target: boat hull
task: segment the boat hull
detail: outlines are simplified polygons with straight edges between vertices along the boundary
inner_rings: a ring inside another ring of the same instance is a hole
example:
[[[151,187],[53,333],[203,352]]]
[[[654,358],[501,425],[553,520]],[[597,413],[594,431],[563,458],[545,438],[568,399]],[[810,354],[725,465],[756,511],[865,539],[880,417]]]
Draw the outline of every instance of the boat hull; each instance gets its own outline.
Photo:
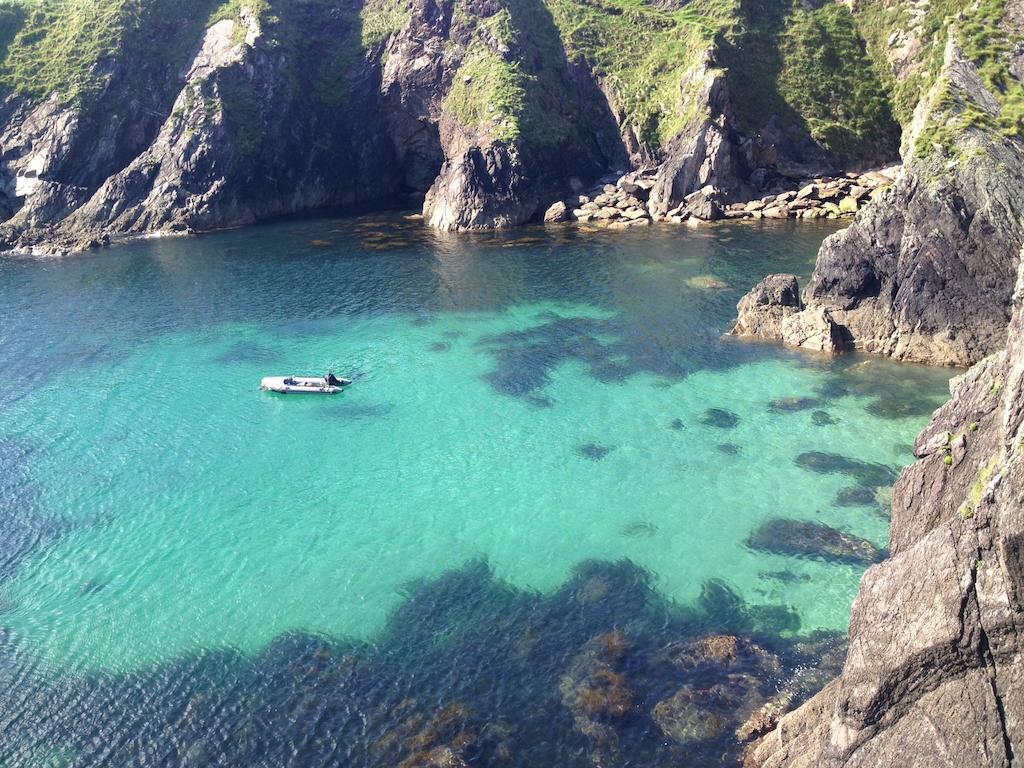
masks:
[[[261,381],[260,390],[275,392],[282,394],[335,394],[340,393],[349,381],[341,379],[342,386],[328,385],[323,377],[302,377],[289,376],[285,377],[264,377]]]

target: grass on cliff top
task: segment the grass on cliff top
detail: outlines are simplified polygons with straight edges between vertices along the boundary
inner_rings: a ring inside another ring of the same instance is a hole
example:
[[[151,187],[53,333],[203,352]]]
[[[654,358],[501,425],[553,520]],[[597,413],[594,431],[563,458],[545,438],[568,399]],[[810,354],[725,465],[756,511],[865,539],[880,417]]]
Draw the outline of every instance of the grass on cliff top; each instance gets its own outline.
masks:
[[[1010,74],[1009,63],[1018,36],[1006,19],[1006,0],[937,0],[925,6],[925,14],[914,23],[905,4],[894,0],[864,0],[858,5],[857,22],[869,44],[869,50],[892,93],[896,116],[904,126],[909,126],[916,105],[935,86],[940,75],[947,39],[952,29],[966,56],[977,68],[983,82],[1000,104],[1000,114],[996,121],[975,106],[962,103],[947,84],[942,85],[930,119],[916,145],[916,156],[927,157],[937,151],[947,155],[956,155],[957,137],[969,128],[981,128],[1009,137],[1024,138],[1024,86]],[[896,78],[888,63],[890,36],[899,35],[913,26],[923,46],[914,56],[909,71]]]
[[[894,155],[898,147],[899,128],[893,119],[890,100],[847,6],[833,2],[808,11],[800,3],[785,1],[773,3],[743,2],[741,23],[720,41],[719,59],[727,68],[736,117],[745,132],[753,134],[765,127],[774,115],[783,127],[805,130],[818,142],[838,156],[849,159]]]
[[[539,147],[557,146],[573,138],[579,130],[578,105],[566,82],[565,56],[559,32],[543,0],[501,0],[501,7],[489,17],[475,17],[463,3],[456,3],[453,21],[453,35],[469,38],[461,64],[444,99],[444,107],[468,130],[483,129],[499,140],[510,141],[521,139]]]
[[[171,67],[181,64],[204,27],[205,21],[225,0],[3,0],[0,4],[0,84],[7,91],[15,91],[33,98],[45,98],[57,92],[63,102],[87,104],[102,92],[113,65],[119,57],[140,56],[151,72],[164,65]]]
[[[204,28],[222,19],[237,18],[243,9],[253,10],[272,30],[286,14],[280,13],[282,6],[317,5],[343,10],[343,5],[333,0],[0,0],[0,87],[40,100],[56,93],[64,103],[88,103],[102,91],[112,64],[120,57],[129,57],[134,53],[150,62],[179,66],[199,41]],[[368,0],[352,23],[354,34],[341,41],[353,60],[364,50],[376,48],[409,17],[404,0]],[[316,30],[284,30],[294,42],[316,36]]]
[[[702,83],[687,77],[699,68],[718,34],[735,21],[736,0],[696,0],[678,9],[664,8],[644,0],[546,0],[570,58],[587,64],[611,91],[626,123],[634,126],[642,139],[655,148],[663,146],[691,120],[699,116],[699,106],[695,97]]]

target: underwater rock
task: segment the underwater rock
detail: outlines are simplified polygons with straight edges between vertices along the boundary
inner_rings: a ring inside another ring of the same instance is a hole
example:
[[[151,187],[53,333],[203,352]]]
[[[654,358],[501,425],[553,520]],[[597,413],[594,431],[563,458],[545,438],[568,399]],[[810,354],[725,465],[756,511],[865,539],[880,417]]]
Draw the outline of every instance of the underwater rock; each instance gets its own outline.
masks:
[[[469,709],[463,702],[454,702],[441,708],[428,718],[420,713],[414,713],[400,723],[397,728],[387,733],[377,741],[376,747],[386,759],[394,760],[400,768],[464,768],[469,765],[467,758],[477,745],[477,735],[469,725]],[[407,699],[398,705],[398,710],[410,708],[416,704],[415,700]]]
[[[611,722],[626,715],[634,706],[636,695],[619,669],[629,649],[629,643],[624,633],[618,629],[592,638],[573,659],[559,682],[559,694],[561,702],[571,712],[575,729],[587,738],[592,750],[592,759],[599,765],[606,760],[616,760],[619,750],[619,736]]]
[[[931,400],[914,396],[908,393],[903,394],[877,398],[865,407],[866,412],[883,419],[892,420],[929,416],[935,410],[936,404]]]
[[[689,278],[685,283],[692,288],[708,290],[723,290],[729,287],[727,283],[712,275],[702,275]]]
[[[765,677],[780,674],[781,662],[778,656],[749,639],[735,635],[715,634],[671,644],[658,654],[681,673],[711,675],[712,679],[718,677],[726,670],[733,673],[741,671],[752,675]]]
[[[763,701],[756,679],[748,675],[730,674],[723,681],[706,688],[686,685],[669,698],[658,702],[652,710],[652,717],[664,735],[681,744],[712,740],[723,736],[733,723],[742,723]]]
[[[846,507],[857,507],[872,506],[877,503],[876,496],[876,491],[870,487],[857,486],[852,488],[846,488],[839,491],[835,502],[837,506]]]
[[[741,446],[734,443],[724,443],[716,446],[718,451],[726,455],[738,455],[741,451]]]
[[[883,556],[882,551],[868,540],[841,531],[821,523],[778,518],[764,523],[747,538],[747,546],[753,549],[784,555],[812,557],[835,562],[869,565],[880,561]]]
[[[788,570],[779,570],[779,571],[760,572],[760,578],[778,581],[785,584],[806,583],[811,581],[811,576],[808,574],[798,574]]]
[[[820,400],[816,398],[804,397],[790,397],[773,400],[769,404],[769,410],[774,413],[784,413],[797,412],[813,408],[820,404]]]
[[[700,423],[722,429],[730,429],[734,428],[739,424],[740,420],[738,415],[728,410],[717,408],[711,408],[704,412],[699,418]]]
[[[796,458],[795,463],[800,467],[819,474],[844,474],[855,478],[860,485],[870,487],[890,486],[895,483],[899,475],[893,468],[880,464],[861,461],[833,453],[813,451],[802,453]]]
[[[620,531],[623,536],[631,538],[646,538],[654,536],[658,530],[657,526],[652,523],[643,521],[637,521],[623,526]]]
[[[452,347],[451,343],[446,341],[438,341],[440,342],[435,342],[430,345],[429,351],[434,352],[443,352],[450,351]]]
[[[614,448],[594,443],[587,443],[577,447],[576,451],[580,455],[592,461],[599,461],[607,456]]]
[[[676,417],[670,424],[670,428],[677,431],[681,431],[685,429],[685,424],[682,419]]]
[[[827,426],[837,424],[838,420],[826,411],[822,410],[817,410],[812,413],[811,418],[813,424],[817,426]]]

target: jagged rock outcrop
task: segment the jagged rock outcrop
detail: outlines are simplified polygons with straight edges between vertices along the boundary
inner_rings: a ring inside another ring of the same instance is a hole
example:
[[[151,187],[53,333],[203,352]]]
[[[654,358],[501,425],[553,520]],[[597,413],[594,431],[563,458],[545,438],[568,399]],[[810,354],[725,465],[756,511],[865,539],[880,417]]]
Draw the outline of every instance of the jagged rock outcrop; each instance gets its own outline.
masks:
[[[952,383],[952,400],[939,411],[917,442],[918,461],[904,472],[893,494],[892,558],[866,572],[851,617],[849,653],[842,674],[803,707],[783,717],[777,728],[748,751],[746,765],[771,767],[802,766],[831,767],[1012,765],[1024,742],[1024,654],[1019,639],[1024,627],[1024,286],[1024,268],[1017,282],[1015,309],[1006,351],[986,360]]]
[[[101,0],[91,5],[52,3],[32,14],[7,14],[0,56],[0,246],[59,252],[77,250],[122,235],[212,230],[321,207],[338,208],[374,201],[422,201],[425,221],[442,230],[497,228],[541,219],[550,204],[586,189],[600,178],[651,170],[654,183],[629,193],[613,227],[639,226],[658,219],[760,217],[759,213],[727,208],[742,197],[783,193],[818,170],[833,169],[846,159],[825,149],[795,112],[776,142],[771,131],[744,129],[729,96],[751,73],[735,76],[721,61],[732,27],[755,23],[738,9],[697,9],[693,18],[646,6],[621,7],[616,0],[581,9],[566,0],[234,0]],[[807,25],[818,11],[778,4],[779,27],[759,35],[783,35],[788,25]],[[867,82],[878,81],[864,56],[843,65]],[[830,108],[808,91],[807,115]],[[769,67],[753,74],[768,86],[777,73]],[[834,2],[829,14],[849,20],[849,11]],[[92,23],[113,25],[101,35],[91,34]],[[62,27],[75,28],[71,41],[56,32]],[[623,56],[623,48],[642,44],[645,48]]]
[[[828,311],[820,307],[806,308],[802,301],[796,276],[784,274],[770,275],[743,297],[737,306],[739,316],[730,333],[735,336],[780,340],[788,346],[824,353],[833,354],[846,350],[849,344],[842,330]]]
[[[704,115],[695,119],[672,141],[667,151],[667,158],[661,166],[650,194],[650,206],[652,213],[665,215],[682,204],[682,210],[705,220],[721,218],[721,205],[731,202],[741,196],[742,176],[736,147],[730,136],[732,117],[727,82],[722,72],[711,68],[709,51],[704,67],[693,75],[700,83],[698,104],[706,105]]]
[[[932,91],[919,107],[905,150],[908,159],[896,182],[865,208],[851,227],[828,238],[823,245],[804,298],[808,313],[826,312],[852,347],[901,359],[940,365],[969,365],[1003,348],[1010,311],[1010,298],[1024,237],[1024,139],[992,129],[1002,109],[952,35],[946,46],[943,68]],[[928,145],[936,140],[936,129],[952,144],[951,154]],[[951,128],[976,111],[984,117]]]
[[[791,274],[775,274],[768,276],[743,297],[738,305],[738,318],[732,330],[732,335],[767,338],[782,338],[782,321],[803,309],[797,277]]]

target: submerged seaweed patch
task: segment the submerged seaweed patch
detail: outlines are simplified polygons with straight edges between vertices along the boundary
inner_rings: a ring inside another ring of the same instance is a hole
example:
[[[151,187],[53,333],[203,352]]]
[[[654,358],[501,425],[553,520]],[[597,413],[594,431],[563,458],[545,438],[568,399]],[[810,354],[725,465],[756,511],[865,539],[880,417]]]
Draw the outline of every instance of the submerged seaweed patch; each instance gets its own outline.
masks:
[[[812,413],[811,418],[813,424],[817,426],[827,426],[837,424],[838,420],[826,411],[822,410],[817,410]]]
[[[802,397],[789,397],[774,400],[769,403],[769,411],[776,414],[797,412],[817,407],[821,402],[818,398]]]
[[[894,484],[898,476],[898,472],[891,467],[873,462],[866,462],[836,454],[825,452],[813,451],[800,454],[794,461],[798,466],[819,474],[842,474],[855,478],[860,486],[871,487],[878,487]]]
[[[836,498],[836,502],[837,506],[846,507],[860,507],[873,506],[877,504],[875,488],[859,486],[858,487],[846,488],[839,491]]]
[[[705,425],[723,429],[731,429],[737,427],[740,421],[740,417],[736,414],[728,410],[717,408],[712,408],[705,411],[699,418],[700,423]]]
[[[630,562],[583,561],[560,589],[544,596],[503,583],[479,560],[436,577],[407,584],[402,601],[374,643],[354,642],[296,632],[283,635],[253,658],[230,651],[207,651],[129,673],[38,678],[24,670],[33,661],[18,641],[0,632],[0,678],[18,679],[22,714],[20,728],[0,730],[0,753],[26,755],[60,751],[75,755],[75,764],[92,765],[100,758],[112,764],[163,763],[170,743],[173,764],[308,766],[354,764],[384,768],[437,765],[429,755],[447,755],[452,765],[563,766],[583,768],[614,757],[641,765],[712,767],[737,759],[741,745],[733,734],[749,713],[749,702],[763,702],[783,688],[799,704],[839,669],[844,648],[838,635],[782,638],[793,625],[793,614],[783,607],[746,605],[725,582],[708,582],[696,606],[680,608],[652,588],[650,575]],[[685,724],[702,715],[715,718],[720,727],[695,732]],[[698,693],[713,687],[720,693],[713,707]]]
[[[624,537],[631,538],[647,538],[655,536],[659,528],[655,524],[644,521],[636,521],[625,525],[619,530]]]
[[[840,563],[867,565],[877,562],[882,558],[882,551],[869,541],[818,522],[791,520],[781,518],[768,521],[757,528],[747,539],[747,547],[777,554],[808,557]]]
[[[587,443],[577,447],[576,451],[580,455],[592,461],[598,461],[606,457],[613,449],[613,447],[603,445],[595,443]]]

